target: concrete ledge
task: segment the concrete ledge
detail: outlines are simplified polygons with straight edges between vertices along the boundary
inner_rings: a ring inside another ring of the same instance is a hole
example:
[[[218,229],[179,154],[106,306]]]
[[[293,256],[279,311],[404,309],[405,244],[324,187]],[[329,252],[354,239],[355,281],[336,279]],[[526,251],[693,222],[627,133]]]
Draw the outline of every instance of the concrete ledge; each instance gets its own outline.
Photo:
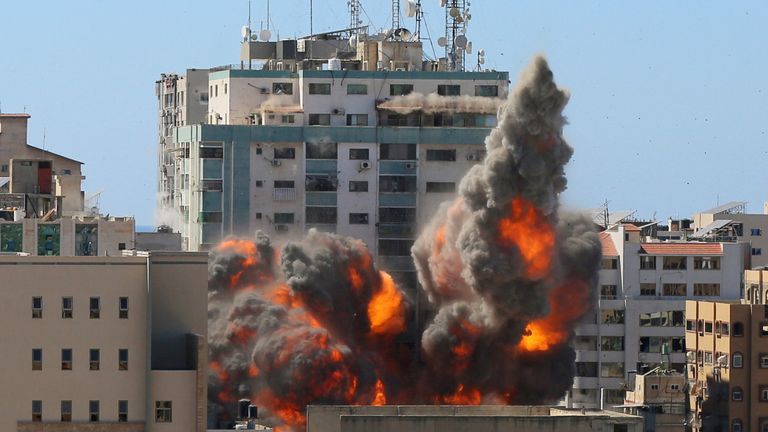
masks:
[[[103,422],[98,423],[82,422],[69,422],[65,423],[59,422],[21,422],[17,423],[17,432],[145,432],[145,426],[144,422],[123,422],[119,423]]]

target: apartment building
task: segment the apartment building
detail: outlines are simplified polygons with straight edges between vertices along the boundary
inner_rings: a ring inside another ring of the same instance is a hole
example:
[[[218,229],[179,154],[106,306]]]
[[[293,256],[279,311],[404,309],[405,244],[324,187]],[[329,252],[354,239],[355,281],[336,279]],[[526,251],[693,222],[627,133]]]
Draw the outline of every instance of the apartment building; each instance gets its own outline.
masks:
[[[751,264],[753,268],[768,266],[768,202],[764,207],[764,214],[746,214],[746,202],[735,201],[698,213],[694,215],[694,224],[696,231],[689,237],[694,240],[715,241],[729,241],[748,242],[750,245]]]
[[[768,431],[768,306],[735,302],[699,301],[687,301],[686,306],[686,344],[688,364],[688,378],[690,382],[690,405],[693,415],[691,423],[694,431],[716,430],[737,432],[748,431]]]
[[[749,270],[745,271],[744,280],[744,295],[743,299],[745,303],[754,304],[768,304],[768,270],[764,269],[759,270]]]
[[[642,416],[644,425],[644,432],[684,432],[686,428],[687,413],[686,400],[687,396],[686,389],[686,376],[676,371],[671,371],[662,366],[643,374],[630,374],[630,381],[626,395],[625,404],[615,407],[626,413]],[[634,380],[634,385],[630,382]]]
[[[319,37],[292,41],[243,43],[243,60],[249,64],[255,59],[265,61],[259,70],[230,67],[209,69],[204,85],[197,70],[193,78],[165,74],[157,84],[161,123],[160,138],[160,190],[165,213],[181,233],[185,250],[206,250],[229,234],[252,236],[256,230],[263,230],[279,241],[300,235],[312,227],[362,239],[390,270],[411,271],[410,248],[419,228],[425,224],[441,202],[451,198],[466,171],[484,157],[484,139],[495,124],[497,108],[509,92],[508,73],[492,71],[446,71],[443,62],[424,62],[421,43],[371,37],[358,45],[334,33]],[[206,107],[205,115],[191,118],[189,105]]]
[[[135,220],[129,217],[83,217],[57,219],[49,221],[37,218],[26,218],[13,221],[0,220],[0,253],[21,253],[39,256],[119,256],[126,250],[135,249]]]
[[[633,225],[619,225],[601,233],[603,245],[603,262],[599,277],[599,289],[598,310],[577,327],[574,343],[577,353],[576,376],[570,398],[575,407],[595,407],[601,404],[614,405],[623,403],[628,373],[643,374],[668,361],[669,368],[682,373],[685,369],[685,301],[689,299],[741,299],[743,272],[748,265],[747,243],[683,242],[662,242],[641,238],[640,229]]]
[[[81,183],[85,178],[82,173],[82,162],[28,144],[27,135],[29,114],[8,114],[0,114],[0,210],[11,208],[23,210],[30,216],[34,215],[40,217],[55,208],[61,217],[83,212],[84,195],[81,189]]]
[[[0,431],[57,431],[66,432],[87,430],[110,431],[204,431],[206,423],[207,379],[207,255],[200,253],[153,253],[143,257],[60,257],[0,256],[0,307],[1,313],[0,338],[4,351],[0,359]]]

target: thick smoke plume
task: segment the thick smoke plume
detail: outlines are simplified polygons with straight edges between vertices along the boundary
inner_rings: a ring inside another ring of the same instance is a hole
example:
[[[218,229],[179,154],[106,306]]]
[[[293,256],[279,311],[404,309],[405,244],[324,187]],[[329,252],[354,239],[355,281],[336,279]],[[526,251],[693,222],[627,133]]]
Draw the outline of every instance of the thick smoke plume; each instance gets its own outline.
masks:
[[[594,294],[601,247],[589,218],[558,213],[558,195],[567,187],[563,169],[573,152],[562,136],[567,93],[557,87],[544,58],[536,58],[507,102],[499,110],[499,123],[486,140],[487,157],[467,173],[454,200],[443,205],[416,241],[412,253],[421,286],[429,302],[428,311],[415,311],[416,298],[410,298],[391,276],[375,267],[373,257],[361,241],[311,230],[305,239],[284,245],[278,254],[266,236],[258,234],[255,241],[228,239],[211,252],[209,292],[211,420],[234,420],[235,401],[246,397],[261,407],[266,422],[278,427],[297,430],[304,426],[306,404],[410,404],[551,403],[560,399],[573,382],[575,353],[570,344],[576,322],[594,307]],[[417,335],[413,316],[428,316],[422,333]]]
[[[405,96],[397,96],[379,104],[378,108],[392,111],[401,114],[408,114],[416,111],[420,111],[427,114],[442,113],[463,113],[486,114],[496,114],[500,106],[505,102],[495,98],[470,96],[466,95],[460,96],[442,96],[435,94],[426,95],[419,93],[412,93]]]

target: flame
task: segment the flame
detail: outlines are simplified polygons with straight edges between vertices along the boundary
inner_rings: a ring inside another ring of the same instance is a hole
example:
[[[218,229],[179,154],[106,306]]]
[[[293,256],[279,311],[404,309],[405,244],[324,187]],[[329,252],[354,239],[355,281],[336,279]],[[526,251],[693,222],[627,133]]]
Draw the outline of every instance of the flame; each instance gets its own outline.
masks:
[[[512,202],[510,214],[507,218],[501,220],[499,226],[500,242],[506,246],[513,246],[517,248],[526,265],[526,278],[531,279],[540,279],[546,275],[552,265],[552,254],[555,244],[555,233],[552,226],[534,205],[517,196]]]
[[[382,406],[387,404],[387,398],[386,400],[385,389],[383,383],[380,378],[375,385],[375,395],[371,405],[376,406]]]
[[[254,242],[240,239],[233,238],[224,241],[217,246],[216,250],[239,254],[245,257],[241,264],[243,268],[230,277],[230,287],[235,288],[239,285],[241,279],[247,270],[257,265],[260,257],[256,244]]]
[[[479,390],[474,388],[468,389],[461,383],[457,387],[456,392],[450,395],[443,396],[438,400],[444,404],[457,405],[479,405],[482,401],[482,396]]]
[[[380,271],[380,288],[373,296],[368,306],[368,315],[370,322],[371,333],[376,335],[395,334],[402,332],[405,328],[405,301],[402,293],[397,287],[391,275],[383,271]]]
[[[228,381],[229,377],[228,373],[222,366],[219,361],[212,361],[209,366],[212,371],[218,376],[219,381],[224,382]]]
[[[254,378],[258,376],[259,376],[260,372],[258,368],[255,364],[252,363],[249,367],[248,374],[249,377]]]
[[[517,349],[524,352],[545,351],[549,350],[552,346],[564,343],[570,336],[574,323],[590,306],[590,300],[589,285],[582,280],[574,278],[560,285],[551,291],[549,296],[550,312],[546,317],[531,322],[527,325],[523,337],[518,345]]]

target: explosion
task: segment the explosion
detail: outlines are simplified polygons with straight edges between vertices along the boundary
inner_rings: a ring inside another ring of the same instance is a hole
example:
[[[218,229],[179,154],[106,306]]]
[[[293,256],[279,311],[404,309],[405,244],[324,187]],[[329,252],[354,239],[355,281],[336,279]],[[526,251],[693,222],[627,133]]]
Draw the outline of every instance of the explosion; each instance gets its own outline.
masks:
[[[499,110],[499,123],[486,140],[487,157],[464,176],[455,199],[442,205],[411,249],[419,282],[429,302],[425,315],[389,273],[376,268],[371,254],[360,240],[311,230],[303,240],[286,243],[278,255],[267,237],[258,233],[255,241],[228,239],[211,252],[209,288],[210,419],[221,421],[234,420],[235,402],[244,397],[259,405],[267,423],[283,429],[298,430],[305,426],[305,407],[309,404],[381,405],[386,404],[538,404],[558,401],[573,383],[575,353],[570,344],[576,322],[592,309],[601,248],[589,218],[559,213],[558,196],[566,187],[564,168],[573,152],[562,136],[567,93],[557,87],[544,58],[536,58],[507,102]],[[428,316],[422,326],[413,317]]]

